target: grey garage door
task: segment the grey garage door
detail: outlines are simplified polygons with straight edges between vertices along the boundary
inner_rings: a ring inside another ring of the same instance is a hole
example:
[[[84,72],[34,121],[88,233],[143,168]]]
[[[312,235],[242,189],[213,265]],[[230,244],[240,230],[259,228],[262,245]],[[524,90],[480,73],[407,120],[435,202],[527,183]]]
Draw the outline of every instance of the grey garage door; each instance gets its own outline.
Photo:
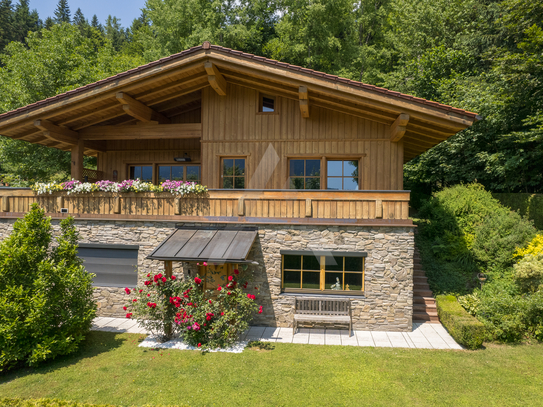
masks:
[[[80,244],[78,250],[79,257],[83,260],[83,264],[88,272],[97,274],[92,283],[96,286],[107,287],[133,287],[137,285],[137,280],[138,246],[132,245],[113,245],[91,244]]]

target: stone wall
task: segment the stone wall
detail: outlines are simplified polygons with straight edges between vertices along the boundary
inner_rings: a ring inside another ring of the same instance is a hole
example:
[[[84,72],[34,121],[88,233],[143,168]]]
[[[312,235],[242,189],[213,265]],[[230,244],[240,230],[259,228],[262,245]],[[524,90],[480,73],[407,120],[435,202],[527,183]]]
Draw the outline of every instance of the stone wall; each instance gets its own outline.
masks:
[[[312,225],[258,225],[258,236],[249,257],[258,262],[260,266],[249,266],[254,273],[255,283],[261,294],[258,301],[264,308],[264,312],[256,317],[254,324],[273,326],[291,326],[295,294],[281,293],[281,259],[280,250],[330,250],[368,252],[365,262],[365,296],[351,297],[354,329],[367,330],[410,331],[412,326],[413,257],[414,247],[413,227],[316,226]],[[175,229],[174,222],[116,221],[95,221],[75,220],[82,242],[139,245],[139,282],[145,274],[163,269],[163,263],[144,259],[149,253]],[[122,307],[125,303],[123,288],[107,287],[96,287],[95,297],[100,316],[125,316]],[[184,273],[195,274],[195,264],[174,264],[174,274],[182,278]],[[0,226],[0,238],[6,237],[12,229],[13,220],[2,219]],[[55,232],[59,230],[58,221],[53,221]]]

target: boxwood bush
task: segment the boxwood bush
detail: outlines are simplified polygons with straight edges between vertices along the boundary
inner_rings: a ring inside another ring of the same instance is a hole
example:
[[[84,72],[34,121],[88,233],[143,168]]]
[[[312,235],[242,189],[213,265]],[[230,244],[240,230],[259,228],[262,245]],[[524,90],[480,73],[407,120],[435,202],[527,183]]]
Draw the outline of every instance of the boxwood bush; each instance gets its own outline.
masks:
[[[441,295],[436,297],[438,313],[440,319],[442,323],[447,329],[453,338],[459,343],[469,349],[476,349],[480,347],[487,336],[487,332],[484,324],[468,313],[458,302],[455,296],[449,295]]]
[[[86,272],[77,254],[78,235],[75,229],[73,218],[64,219],[60,224],[62,233],[56,238],[56,245],[52,247],[52,228],[50,218],[46,218],[43,210],[35,203],[24,218],[16,221],[11,235],[0,243],[0,372],[21,364],[32,366],[49,359],[74,352],[89,330],[97,309],[93,299],[92,275]]]

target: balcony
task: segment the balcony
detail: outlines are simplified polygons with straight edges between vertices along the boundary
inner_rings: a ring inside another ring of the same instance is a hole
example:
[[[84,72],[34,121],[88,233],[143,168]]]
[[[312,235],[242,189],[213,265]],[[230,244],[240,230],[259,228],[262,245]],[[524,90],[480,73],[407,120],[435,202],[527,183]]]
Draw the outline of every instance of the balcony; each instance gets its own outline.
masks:
[[[176,197],[168,193],[114,193],[100,192],[88,194],[70,194],[59,192],[43,195],[37,195],[28,188],[0,188],[1,208],[0,218],[18,218],[23,216],[35,202],[45,209],[46,213],[54,218],[61,218],[70,215],[80,219],[145,220],[191,222],[267,223],[314,224],[345,224],[407,226],[412,225],[412,221],[408,219],[409,191],[338,191],[316,190],[238,190],[212,189],[205,196],[191,197]]]

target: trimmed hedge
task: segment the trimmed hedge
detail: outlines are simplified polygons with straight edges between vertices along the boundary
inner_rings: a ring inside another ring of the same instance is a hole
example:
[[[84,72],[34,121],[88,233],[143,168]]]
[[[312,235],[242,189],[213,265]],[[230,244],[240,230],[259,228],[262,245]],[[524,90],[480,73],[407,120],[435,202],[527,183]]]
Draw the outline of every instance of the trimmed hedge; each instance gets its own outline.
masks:
[[[543,230],[543,194],[515,193],[492,193],[493,197],[499,200],[503,205],[511,208],[511,209],[519,212],[521,216],[525,216],[529,219],[534,221],[534,225],[538,230]]]
[[[82,403],[78,402],[55,399],[41,398],[43,399],[33,399],[11,398],[0,398],[0,407],[115,407],[114,405],[106,404],[100,404]],[[183,407],[181,406],[162,406],[165,407]],[[149,405],[145,405],[141,407],[152,407]]]
[[[476,349],[480,347],[487,335],[485,325],[471,315],[460,305],[455,297],[451,295],[440,295],[436,297],[438,314],[442,323],[457,342],[469,349]]]

